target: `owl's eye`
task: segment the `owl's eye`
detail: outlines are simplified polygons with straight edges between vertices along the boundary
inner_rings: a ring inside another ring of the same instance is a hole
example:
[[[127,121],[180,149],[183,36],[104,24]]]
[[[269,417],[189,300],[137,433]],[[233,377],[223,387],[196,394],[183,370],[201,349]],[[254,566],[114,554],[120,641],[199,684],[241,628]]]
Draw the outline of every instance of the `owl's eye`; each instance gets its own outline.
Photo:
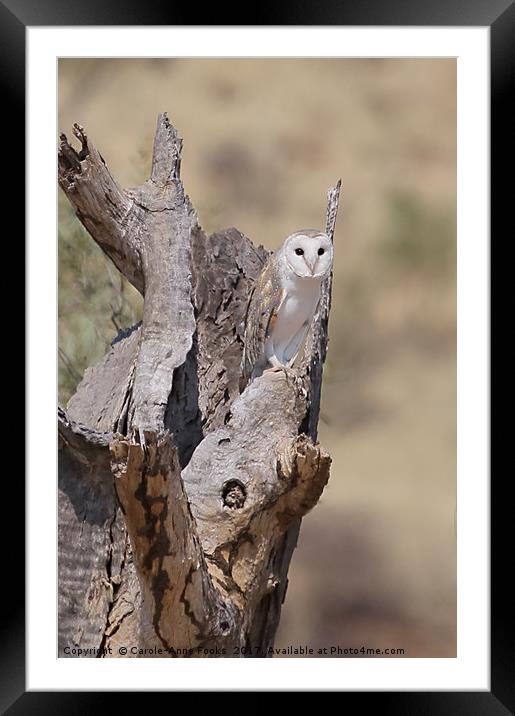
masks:
[[[304,254],[304,250],[301,248],[296,248],[295,251],[296,254],[300,256]]]
[[[317,253],[318,253],[319,256],[323,255],[325,252],[324,248],[319,248]]]

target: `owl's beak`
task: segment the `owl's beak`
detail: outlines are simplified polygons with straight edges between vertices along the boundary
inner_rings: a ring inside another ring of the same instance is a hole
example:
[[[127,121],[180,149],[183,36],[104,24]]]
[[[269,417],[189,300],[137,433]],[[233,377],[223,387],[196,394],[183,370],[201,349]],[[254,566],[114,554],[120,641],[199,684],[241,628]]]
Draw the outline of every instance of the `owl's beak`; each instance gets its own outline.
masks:
[[[314,273],[315,266],[316,264],[318,259],[317,257],[314,261],[310,261],[306,258],[305,257],[305,262],[309,269],[310,269],[312,276]]]

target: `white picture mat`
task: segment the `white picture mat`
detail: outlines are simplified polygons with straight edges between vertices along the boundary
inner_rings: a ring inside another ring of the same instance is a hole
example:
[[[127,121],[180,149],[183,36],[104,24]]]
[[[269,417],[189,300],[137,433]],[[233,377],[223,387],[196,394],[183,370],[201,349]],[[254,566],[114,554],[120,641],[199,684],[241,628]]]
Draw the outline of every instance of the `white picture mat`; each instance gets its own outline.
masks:
[[[39,27],[27,29],[28,336],[27,610],[27,689],[69,690],[232,689],[455,690],[489,690],[489,389],[488,384],[489,302],[489,28],[432,28],[342,27],[232,28]],[[92,659],[57,658],[57,440],[56,417],[57,373],[57,156],[57,57],[105,57],[457,57],[457,161],[458,165],[457,224],[457,349],[457,545],[458,621],[457,658],[377,658],[232,659],[230,681],[224,659]]]

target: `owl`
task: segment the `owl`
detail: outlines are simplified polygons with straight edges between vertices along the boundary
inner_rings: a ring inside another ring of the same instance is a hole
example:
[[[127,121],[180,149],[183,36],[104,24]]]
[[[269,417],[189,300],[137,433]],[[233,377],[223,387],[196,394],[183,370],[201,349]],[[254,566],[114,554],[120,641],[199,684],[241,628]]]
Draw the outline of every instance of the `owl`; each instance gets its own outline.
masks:
[[[250,294],[245,321],[245,332],[240,389],[267,370],[274,370],[291,367],[301,348],[317,310],[323,281],[331,271],[333,263],[333,245],[328,235],[320,230],[309,229],[295,232],[287,237],[278,251],[268,258]]]

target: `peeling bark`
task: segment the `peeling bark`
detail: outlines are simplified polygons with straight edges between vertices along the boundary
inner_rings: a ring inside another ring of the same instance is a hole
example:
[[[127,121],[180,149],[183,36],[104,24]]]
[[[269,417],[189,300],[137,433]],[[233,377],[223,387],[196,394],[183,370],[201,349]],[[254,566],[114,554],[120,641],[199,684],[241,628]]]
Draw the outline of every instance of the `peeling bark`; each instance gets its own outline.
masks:
[[[59,646],[62,655],[66,646],[112,650],[104,656],[118,656],[117,647],[127,646],[127,656],[265,656],[273,641],[287,587],[287,572],[302,518],[317,502],[329,476],[330,458],[316,442],[322,372],[326,349],[331,280],[326,280],[318,314],[308,338],[305,355],[294,374],[264,374],[239,395],[240,364],[244,335],[244,318],[249,293],[269,253],[232,228],[206,236],[180,181],[181,140],[165,115],[158,116],[150,179],[140,187],[123,191],[82,129],[74,125],[82,149],[77,153],[62,134],[59,152],[59,182],[89,233],[125,276],[144,294],[143,323],[119,335],[104,358],[87,372],[65,411],[59,410],[60,455]],[[339,185],[329,192],[326,229],[333,236],[339,197]]]

